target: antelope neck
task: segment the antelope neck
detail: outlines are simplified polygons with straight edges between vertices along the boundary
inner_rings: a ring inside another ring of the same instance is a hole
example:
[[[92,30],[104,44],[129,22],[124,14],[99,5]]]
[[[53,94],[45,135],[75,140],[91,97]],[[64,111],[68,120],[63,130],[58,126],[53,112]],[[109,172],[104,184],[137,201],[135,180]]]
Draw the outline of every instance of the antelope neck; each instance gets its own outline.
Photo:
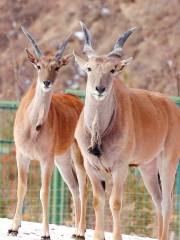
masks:
[[[84,111],[84,120],[86,128],[91,132],[91,131],[93,127],[94,121],[98,121],[97,125],[98,125],[99,136],[100,134],[101,136],[101,137],[108,131],[108,127],[109,127],[115,113],[115,101],[114,94],[110,93],[104,99],[100,101],[95,100],[93,96],[87,91],[86,90],[86,95]]]
[[[28,108],[29,119],[32,125],[35,125],[35,127],[40,126],[46,121],[48,114],[51,102],[52,96],[52,90],[51,90],[48,92],[43,91],[38,79],[35,89],[35,94]]]

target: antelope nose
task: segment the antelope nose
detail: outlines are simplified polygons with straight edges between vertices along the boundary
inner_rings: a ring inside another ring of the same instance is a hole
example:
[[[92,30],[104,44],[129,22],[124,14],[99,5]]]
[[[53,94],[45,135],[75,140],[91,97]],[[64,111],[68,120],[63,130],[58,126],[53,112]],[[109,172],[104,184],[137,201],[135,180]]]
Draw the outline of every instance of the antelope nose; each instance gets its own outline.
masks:
[[[45,86],[45,87],[49,87],[49,86],[51,82],[52,81],[50,81],[46,80],[48,81],[43,81],[43,82]]]
[[[97,92],[101,94],[105,91],[105,87],[103,86],[96,86],[96,88]]]

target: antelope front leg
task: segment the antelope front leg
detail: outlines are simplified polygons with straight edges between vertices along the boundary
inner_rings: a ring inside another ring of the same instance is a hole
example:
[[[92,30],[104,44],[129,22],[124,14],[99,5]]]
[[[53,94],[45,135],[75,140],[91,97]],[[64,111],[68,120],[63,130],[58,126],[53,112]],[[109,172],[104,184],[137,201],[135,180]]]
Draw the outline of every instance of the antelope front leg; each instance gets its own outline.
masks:
[[[30,160],[25,157],[17,151],[16,158],[17,162],[18,174],[18,179],[17,198],[17,203],[15,215],[13,219],[12,227],[8,232],[9,235],[15,236],[18,234],[18,230],[21,225],[22,211],[23,204],[25,195],[27,191],[27,179],[29,167],[29,164]]]
[[[78,226],[77,237],[79,237],[81,239],[85,239],[84,234],[85,236],[86,228],[86,217],[87,199],[87,195],[88,193],[87,188],[88,186],[87,181],[87,177],[85,171],[84,173],[84,169],[77,169],[76,167],[77,176],[79,185],[79,189],[80,201],[81,205],[80,218]]]
[[[122,202],[123,186],[127,176],[128,170],[128,166],[120,166],[120,168],[118,168],[112,171],[112,181],[113,183],[112,190],[109,202],[113,218],[113,240],[122,240],[120,229],[120,213]]]
[[[105,197],[105,193],[102,182],[98,177],[96,174],[95,170],[87,163],[85,164],[85,168],[90,179],[92,185],[93,193],[93,203],[95,214],[96,223],[95,224],[95,230],[93,240],[104,240],[104,215]]]
[[[41,238],[41,240],[45,240],[45,239],[49,240],[50,238],[49,230],[48,215],[48,211],[49,193],[49,187],[52,174],[54,165],[53,159],[49,160],[51,161],[43,162],[41,160],[41,180],[42,184],[40,192],[40,197],[42,205],[42,218],[43,230],[43,234]]]
[[[84,167],[84,163],[83,158],[79,149],[77,143],[73,143],[71,151],[72,157],[76,171],[79,187],[79,194],[81,205],[80,218],[77,231],[76,237],[81,239],[85,239],[84,234],[85,236],[86,226],[86,216],[87,202],[88,188],[88,184],[86,172]]]

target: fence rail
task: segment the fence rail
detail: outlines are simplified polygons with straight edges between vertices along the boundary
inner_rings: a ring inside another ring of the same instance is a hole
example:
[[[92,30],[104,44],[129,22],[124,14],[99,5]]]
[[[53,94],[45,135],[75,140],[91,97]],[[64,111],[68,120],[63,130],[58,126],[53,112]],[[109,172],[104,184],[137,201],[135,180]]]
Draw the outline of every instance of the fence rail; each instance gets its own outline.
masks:
[[[15,149],[13,139],[13,125],[16,109],[18,108],[19,102],[15,101],[0,101],[0,217],[8,217],[12,218],[15,209],[16,201],[17,174],[15,156]],[[122,228],[124,233],[131,234],[135,233],[141,235],[155,236],[156,232],[155,214],[153,208],[152,202],[141,180],[138,170],[131,168],[125,188],[124,204],[122,212]],[[73,208],[70,194],[67,187],[61,178],[57,169],[55,169],[52,178],[50,190],[50,196],[49,219],[51,223],[72,225]],[[41,217],[39,213],[41,212],[41,205],[39,200],[40,178],[40,171],[38,161],[33,161],[30,168],[30,174],[28,184],[28,194],[26,198],[23,210],[23,218],[26,220],[37,221],[41,221]],[[179,165],[176,178],[175,193],[175,210],[173,214],[173,224],[171,224],[171,230],[175,235],[178,240],[180,237],[180,167]],[[94,214],[92,208],[92,197],[91,190],[89,190],[89,202],[87,210],[87,221],[88,227],[94,227]],[[106,220],[106,230],[111,230],[112,221],[110,211],[109,213],[109,208],[106,208],[106,213],[108,217]],[[67,89],[66,93],[74,94],[84,99],[85,95],[84,91],[71,90]],[[172,99],[180,108],[180,97],[172,97]]]

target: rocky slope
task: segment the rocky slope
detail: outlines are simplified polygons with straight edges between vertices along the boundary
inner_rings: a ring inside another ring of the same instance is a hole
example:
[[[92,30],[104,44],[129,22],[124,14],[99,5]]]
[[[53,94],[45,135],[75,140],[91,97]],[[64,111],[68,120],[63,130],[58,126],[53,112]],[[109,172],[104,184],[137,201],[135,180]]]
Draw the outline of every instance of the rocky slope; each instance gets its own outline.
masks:
[[[163,92],[169,95],[177,95],[177,89],[178,67],[180,63],[180,17],[179,10],[180,4],[179,0],[146,0],[99,0],[90,1],[76,0],[72,1],[68,0],[48,0],[44,1],[40,0],[0,0],[0,50],[1,54],[0,61],[0,99],[10,99],[8,100],[20,99],[22,95],[30,84],[32,80],[36,75],[34,68],[28,63],[24,49],[26,47],[31,47],[20,30],[20,25],[24,25],[35,36],[43,50],[55,52],[57,45],[70,33],[80,31],[79,20],[83,21],[87,24],[91,31],[94,39],[94,45],[99,53],[105,53],[111,50],[118,36],[124,31],[131,27],[137,26],[137,30],[125,46],[125,57],[134,56],[134,61],[122,75],[123,80],[130,86],[144,88]],[[60,71],[57,83],[57,91],[69,87],[85,89],[85,76],[79,73],[72,60],[72,63]],[[74,49],[80,54],[82,47],[82,43],[78,37],[74,35],[67,49],[67,53]]]

